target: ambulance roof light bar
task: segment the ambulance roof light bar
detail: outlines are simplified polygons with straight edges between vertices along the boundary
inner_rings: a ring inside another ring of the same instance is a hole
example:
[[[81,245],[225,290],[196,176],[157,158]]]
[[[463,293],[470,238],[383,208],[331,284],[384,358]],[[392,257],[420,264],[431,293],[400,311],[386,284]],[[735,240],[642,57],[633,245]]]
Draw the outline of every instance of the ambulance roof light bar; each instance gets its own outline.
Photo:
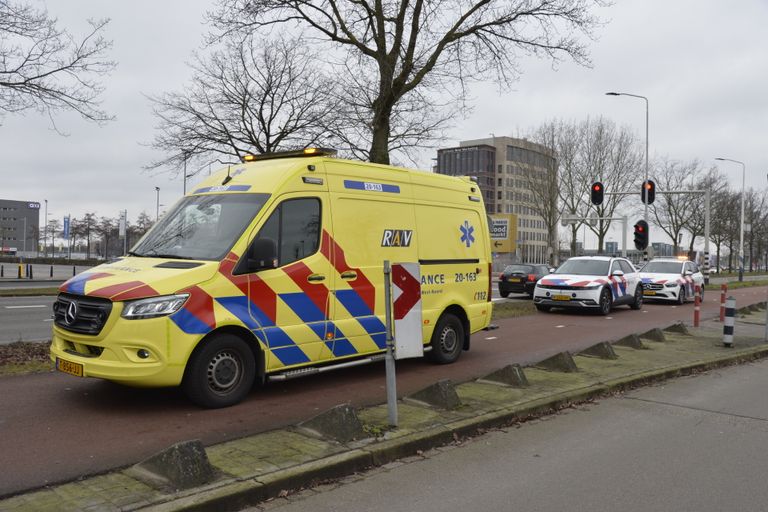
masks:
[[[337,152],[335,149],[314,147],[310,147],[299,150],[295,150],[260,154],[256,155],[252,154],[246,154],[241,159],[242,163],[247,163],[255,161],[283,158],[305,157],[316,156],[335,156]]]

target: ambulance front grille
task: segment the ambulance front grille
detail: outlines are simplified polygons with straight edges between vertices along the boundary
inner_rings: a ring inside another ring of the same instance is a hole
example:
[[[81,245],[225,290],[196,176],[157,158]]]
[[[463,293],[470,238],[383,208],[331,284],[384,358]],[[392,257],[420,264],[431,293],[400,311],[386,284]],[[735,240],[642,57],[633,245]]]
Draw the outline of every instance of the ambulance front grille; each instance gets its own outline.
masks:
[[[68,331],[81,334],[98,335],[109,317],[112,307],[112,303],[109,299],[62,293],[61,292],[53,306],[54,323],[59,327]],[[70,308],[74,303],[74,319]]]

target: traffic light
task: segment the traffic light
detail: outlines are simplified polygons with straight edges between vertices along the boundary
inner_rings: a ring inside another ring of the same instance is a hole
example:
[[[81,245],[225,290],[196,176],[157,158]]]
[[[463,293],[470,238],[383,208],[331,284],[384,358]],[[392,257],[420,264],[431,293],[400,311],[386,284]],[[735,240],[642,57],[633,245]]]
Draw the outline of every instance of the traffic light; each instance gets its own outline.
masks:
[[[602,182],[594,182],[591,186],[591,200],[592,204],[597,205],[602,204],[603,200],[604,192],[604,188]]]
[[[641,202],[649,204],[653,204],[655,197],[655,182],[652,180],[648,180],[643,182],[641,190]]]
[[[644,220],[639,220],[634,226],[634,243],[637,250],[644,250],[647,248],[649,239],[649,228],[647,222]]]

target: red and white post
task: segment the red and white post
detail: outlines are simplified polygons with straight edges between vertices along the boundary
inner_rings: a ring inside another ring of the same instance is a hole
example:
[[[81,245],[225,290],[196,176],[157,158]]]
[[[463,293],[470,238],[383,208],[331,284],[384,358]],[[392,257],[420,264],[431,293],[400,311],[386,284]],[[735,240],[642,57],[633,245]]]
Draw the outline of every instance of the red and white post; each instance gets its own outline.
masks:
[[[726,301],[727,289],[727,283],[723,283],[721,286],[720,307],[720,322],[723,322],[725,318]]]
[[[695,285],[694,292],[694,312],[693,327],[699,327],[700,320],[701,300],[701,291],[699,285]]]

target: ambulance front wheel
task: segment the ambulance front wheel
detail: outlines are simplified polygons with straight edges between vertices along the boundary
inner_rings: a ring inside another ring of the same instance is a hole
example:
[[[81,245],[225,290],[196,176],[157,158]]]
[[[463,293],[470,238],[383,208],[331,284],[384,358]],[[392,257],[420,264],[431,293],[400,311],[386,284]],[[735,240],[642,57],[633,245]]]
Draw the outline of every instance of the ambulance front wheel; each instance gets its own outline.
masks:
[[[233,334],[221,333],[209,338],[204,345],[194,352],[188,364],[182,384],[183,390],[190,400],[200,406],[208,408],[220,408],[237,404],[245,398],[252,388],[256,373],[256,364],[253,352],[246,342]]]
[[[429,359],[438,364],[447,364],[455,362],[459,357],[463,348],[465,334],[462,322],[455,316],[451,314],[444,314],[440,319],[434,330],[430,344],[431,350],[428,354]]]

